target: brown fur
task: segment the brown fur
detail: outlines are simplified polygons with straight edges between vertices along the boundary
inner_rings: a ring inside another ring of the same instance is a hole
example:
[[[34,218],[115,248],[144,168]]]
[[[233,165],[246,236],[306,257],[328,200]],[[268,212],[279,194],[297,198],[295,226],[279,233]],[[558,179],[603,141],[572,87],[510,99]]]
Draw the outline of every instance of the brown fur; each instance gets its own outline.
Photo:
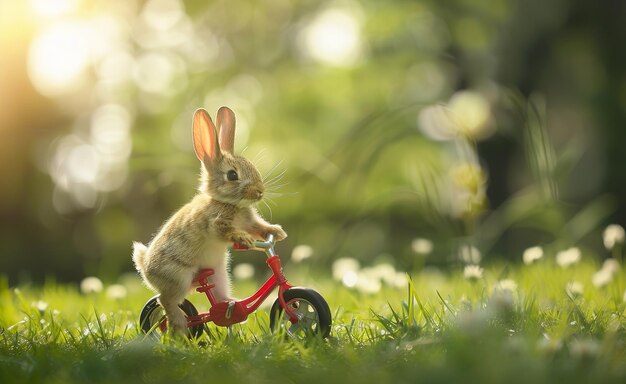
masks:
[[[264,188],[259,172],[247,159],[232,154],[232,142],[235,126],[234,113],[223,106],[218,113],[218,125],[221,131],[219,137],[226,141],[225,147],[220,148],[217,131],[206,111],[199,109],[194,115],[193,132],[195,153],[202,162],[202,176],[198,194],[167,221],[147,247],[140,243],[134,242],[133,260],[137,269],[148,286],[160,293],[159,301],[165,310],[171,329],[179,334],[186,331],[186,319],[178,306],[192,287],[192,279],[200,268],[212,268],[216,271],[211,282],[215,284],[214,294],[218,300],[228,300],[230,296],[230,284],[227,272],[228,260],[227,246],[235,242],[252,247],[254,240],[265,238],[267,234],[274,234],[279,241],[287,236],[280,226],[270,224],[261,217],[253,206],[261,199]],[[228,180],[226,174],[234,169],[240,177],[237,181]]]

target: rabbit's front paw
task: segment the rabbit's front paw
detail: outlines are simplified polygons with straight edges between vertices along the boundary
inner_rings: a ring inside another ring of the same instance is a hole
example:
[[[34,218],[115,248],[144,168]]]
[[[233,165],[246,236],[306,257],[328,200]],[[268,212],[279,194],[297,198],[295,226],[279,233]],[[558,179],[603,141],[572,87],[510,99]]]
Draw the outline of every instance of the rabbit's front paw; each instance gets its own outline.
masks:
[[[268,228],[267,233],[270,234],[274,235],[277,241],[281,241],[285,239],[287,237],[287,233],[283,230],[282,226],[278,225],[272,225]]]
[[[235,243],[237,243],[243,245],[248,248],[254,248],[255,238],[249,234],[244,232],[238,232],[231,236],[231,240]]]

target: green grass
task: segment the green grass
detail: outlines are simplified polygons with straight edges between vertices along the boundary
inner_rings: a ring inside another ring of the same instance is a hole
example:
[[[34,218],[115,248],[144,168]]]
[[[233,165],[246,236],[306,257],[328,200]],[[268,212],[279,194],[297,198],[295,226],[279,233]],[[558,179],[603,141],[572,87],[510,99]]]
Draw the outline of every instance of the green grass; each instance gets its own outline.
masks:
[[[284,339],[268,331],[268,308],[259,309],[246,323],[227,329],[210,326],[211,335],[194,341],[182,340],[151,341],[138,331],[137,318],[143,304],[152,294],[135,279],[123,279],[129,295],[113,301],[104,293],[82,295],[76,286],[48,282],[41,287],[25,286],[9,289],[5,279],[0,285],[0,383],[46,382],[51,383],[145,383],[186,381],[192,383],[225,381],[250,383],[281,382],[294,383],[345,382],[375,383],[408,382],[474,382],[541,383],[626,382],[626,306],[623,299],[626,279],[623,268],[608,286],[595,289],[590,279],[598,266],[588,261],[563,270],[547,259],[538,264],[529,266],[496,265],[486,268],[484,278],[473,283],[464,279],[458,269],[445,273],[429,269],[412,275],[412,290],[384,286],[378,294],[364,294],[350,290],[331,280],[299,272],[295,266],[286,270],[293,282],[314,287],[326,297],[333,313],[333,336],[327,341],[314,340],[304,344]],[[504,278],[516,281],[515,291],[493,292],[496,282]],[[566,283],[577,280],[585,286],[582,296],[573,297],[566,292]],[[236,283],[239,297],[252,291],[257,283]],[[200,310],[207,310],[202,297],[197,294],[190,297]]]

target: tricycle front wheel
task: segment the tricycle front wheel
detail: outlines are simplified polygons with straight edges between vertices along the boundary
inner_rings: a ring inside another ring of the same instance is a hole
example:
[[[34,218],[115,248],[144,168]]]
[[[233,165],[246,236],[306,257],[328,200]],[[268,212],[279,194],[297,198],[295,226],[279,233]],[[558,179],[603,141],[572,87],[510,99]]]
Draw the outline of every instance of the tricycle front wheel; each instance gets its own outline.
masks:
[[[142,309],[140,316],[140,326],[142,331],[146,334],[160,338],[167,330],[167,321],[164,308],[159,304],[158,295],[148,300]],[[184,313],[186,317],[198,315],[198,312],[192,303],[185,299],[179,306],[180,310]],[[196,338],[202,335],[203,331],[203,325],[198,325],[189,328],[189,337]]]
[[[284,330],[289,337],[302,340],[311,336],[318,336],[325,338],[329,336],[332,322],[330,309],[324,298],[317,292],[311,289],[305,288],[292,288],[284,291],[284,299],[287,306],[299,320],[292,322],[289,315],[285,312],[278,298],[274,303],[270,312],[270,327],[273,332]]]

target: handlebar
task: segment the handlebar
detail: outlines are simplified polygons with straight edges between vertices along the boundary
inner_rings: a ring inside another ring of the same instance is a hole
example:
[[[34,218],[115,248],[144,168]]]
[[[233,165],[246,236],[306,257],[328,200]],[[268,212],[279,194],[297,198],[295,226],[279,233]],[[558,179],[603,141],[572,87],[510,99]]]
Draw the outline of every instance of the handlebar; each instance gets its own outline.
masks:
[[[274,254],[273,248],[275,244],[275,236],[272,234],[268,234],[265,241],[258,240],[254,242],[254,247],[250,248],[242,244],[238,243],[233,243],[233,250],[237,250],[260,249],[265,250],[266,253],[270,253]]]
[[[275,244],[275,236],[272,234],[268,234],[265,241],[255,241],[255,247],[265,249],[267,249],[274,246]]]

